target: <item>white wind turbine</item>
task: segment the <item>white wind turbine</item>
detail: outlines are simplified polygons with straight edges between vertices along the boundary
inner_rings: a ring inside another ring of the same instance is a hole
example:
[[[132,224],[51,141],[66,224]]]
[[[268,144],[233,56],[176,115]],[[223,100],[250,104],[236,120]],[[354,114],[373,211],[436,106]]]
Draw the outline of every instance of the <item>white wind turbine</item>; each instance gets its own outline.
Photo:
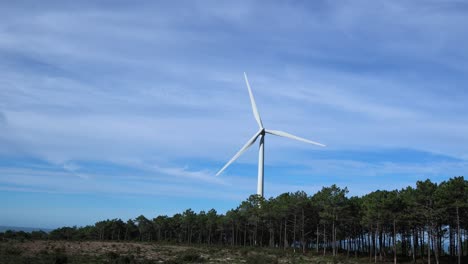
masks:
[[[255,101],[248,81],[246,73],[244,71],[244,75],[249,94],[253,112],[255,118],[259,126],[259,130],[233,157],[216,175],[220,175],[225,169],[245,152],[248,148],[254,144],[258,137],[260,137],[259,149],[258,172],[257,194],[263,197],[264,191],[263,192],[264,186],[264,138],[266,133],[282,137],[293,139],[307,143],[325,147],[323,144],[305,139],[282,131],[273,130],[265,129],[262,123]]]

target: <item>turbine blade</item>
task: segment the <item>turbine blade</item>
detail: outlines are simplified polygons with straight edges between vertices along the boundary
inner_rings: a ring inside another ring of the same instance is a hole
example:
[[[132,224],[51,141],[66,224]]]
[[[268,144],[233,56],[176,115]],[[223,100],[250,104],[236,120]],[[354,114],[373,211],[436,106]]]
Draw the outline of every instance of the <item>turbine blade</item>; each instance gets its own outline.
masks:
[[[226,163],[226,165],[215,175],[217,176],[221,174],[226,168],[238,158],[252,145],[253,145],[256,140],[258,137],[262,132],[262,130],[260,130],[250,139],[249,140],[231,159],[230,161]]]
[[[263,125],[257,108],[256,103],[254,99],[253,94],[251,90],[250,84],[249,84],[247,76],[245,72],[244,71],[244,75],[246,83],[248,90],[251,103],[253,111],[254,116],[260,128],[263,128]]]
[[[316,142],[306,139],[281,131],[273,130],[265,130],[265,132],[274,135],[288,138],[293,139],[311,144],[317,145],[323,147],[327,146],[326,145]]]

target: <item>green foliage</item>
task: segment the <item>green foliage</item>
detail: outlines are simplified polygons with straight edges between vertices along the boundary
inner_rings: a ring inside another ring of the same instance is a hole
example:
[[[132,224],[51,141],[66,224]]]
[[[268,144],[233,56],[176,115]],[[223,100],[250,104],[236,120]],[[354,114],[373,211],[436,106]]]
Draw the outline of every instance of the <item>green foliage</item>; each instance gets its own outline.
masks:
[[[249,254],[246,258],[246,263],[249,264],[276,264],[278,263],[278,259],[275,257],[269,255],[261,254],[253,253],[255,254]]]
[[[124,222],[120,219],[107,219],[86,227],[64,227],[56,229],[49,233],[37,231],[31,233],[8,231],[0,234],[0,241],[21,241],[46,239],[78,241],[89,240],[112,241],[141,241],[146,243],[155,242],[175,245],[184,244],[239,247],[237,254],[252,259],[273,256],[282,258],[291,253],[310,253],[326,255],[332,250],[333,255],[344,254],[358,257],[362,256],[377,257],[383,261],[393,256],[395,247],[400,257],[415,255],[419,259],[427,256],[427,238],[436,241],[446,240],[449,244],[449,255],[454,256],[459,254],[455,249],[459,239],[465,239],[468,228],[468,182],[461,175],[438,184],[428,180],[416,182],[416,187],[409,187],[399,190],[378,190],[359,197],[348,197],[348,190],[334,185],[324,187],[318,192],[311,196],[302,191],[287,193],[267,199],[254,194],[223,215],[213,209],[197,213],[190,209],[172,216],[160,216],[150,219],[142,215]],[[137,261],[126,255],[118,256],[107,256],[108,261]],[[146,252],[135,246],[129,253],[139,258]],[[258,254],[260,248],[273,248],[275,251],[255,255],[251,253],[253,247]],[[443,253],[436,243],[431,243],[431,254]],[[185,260],[180,256],[173,261],[192,261],[189,255]]]
[[[190,249],[183,252],[174,258],[167,261],[163,263],[170,264],[174,264],[193,263],[202,263],[206,261],[206,259],[202,257],[200,253],[194,249]]]
[[[42,231],[32,231],[31,234],[31,239],[38,240],[43,240],[48,238],[48,234],[45,232],[41,230]]]
[[[55,256],[55,260],[54,263],[57,264],[64,264],[68,263],[68,259],[67,255],[63,254],[59,254]]]
[[[119,255],[114,259],[110,261],[110,263],[115,264],[135,264],[139,262],[135,259],[135,256],[130,254],[131,255]]]
[[[250,248],[244,248],[246,247],[240,249],[240,254],[243,256],[247,256],[251,250]]]
[[[20,248],[12,244],[8,243],[2,243],[0,249],[0,253],[1,255],[12,256],[17,256],[21,255],[22,251]]]
[[[55,247],[53,257],[54,259],[54,263],[57,264],[64,264],[68,263],[68,256],[67,256],[65,248],[61,247],[62,248],[56,248]]]
[[[183,254],[178,258],[184,262],[191,263],[197,263],[204,262],[205,260],[201,255],[199,252],[193,250],[190,250],[183,252]]]

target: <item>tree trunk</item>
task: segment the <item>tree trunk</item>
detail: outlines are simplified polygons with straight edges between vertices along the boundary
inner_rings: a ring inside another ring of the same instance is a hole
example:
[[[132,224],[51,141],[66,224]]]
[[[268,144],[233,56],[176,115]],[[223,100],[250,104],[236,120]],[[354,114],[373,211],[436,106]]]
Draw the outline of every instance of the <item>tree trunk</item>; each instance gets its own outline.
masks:
[[[415,253],[416,249],[418,240],[417,233],[413,228],[413,238],[412,249],[412,253],[413,263],[416,263],[416,251]]]
[[[240,245],[240,241],[239,239],[240,235],[239,224],[236,224],[236,245]]]
[[[379,230],[379,222],[378,225],[378,230],[377,234],[379,235],[379,261],[382,261],[383,241],[384,240],[383,237],[383,228],[380,228]]]
[[[316,238],[317,236],[316,241],[316,251],[318,255],[319,249],[319,226],[317,223]]]
[[[377,263],[377,240],[379,229],[379,225],[377,222],[377,226],[376,231],[373,238],[374,255],[374,263]]]
[[[462,246],[461,236],[460,229],[460,223],[459,212],[459,208],[460,207],[456,206],[457,224],[457,250],[458,260],[458,264],[461,264],[461,260]]]
[[[283,226],[281,221],[280,220],[279,227],[280,227],[279,234],[278,247],[280,247],[282,239],[283,230],[282,229]],[[284,250],[284,247],[283,248]]]
[[[296,252],[296,225],[297,215],[295,212],[294,216],[293,231],[293,252]]]
[[[453,229],[452,225],[449,225],[449,254],[451,258],[455,255],[454,252],[455,252],[454,247],[454,238]]]
[[[441,237],[443,237],[442,233],[443,235],[443,230],[442,225],[439,225],[438,228],[438,236],[437,234],[438,242],[438,256],[440,257],[444,254],[443,249],[443,238]]]
[[[324,223],[323,242],[323,254],[325,257],[326,251],[326,245],[327,247],[326,242],[326,227]]]
[[[397,258],[396,243],[396,221],[397,220],[393,219],[393,242],[394,264],[398,263],[397,262]]]
[[[332,255],[335,256],[336,256],[336,245],[335,228],[335,222],[333,219],[332,224],[332,244],[333,242],[332,247]]]
[[[272,224],[270,220],[269,229],[269,247],[274,247],[274,227],[273,229]]]
[[[432,244],[435,258],[436,262],[436,264],[439,264],[438,249],[438,241],[436,227],[435,229],[434,224],[431,232],[432,234]]]
[[[301,238],[302,249],[302,253],[305,253],[305,217],[304,208],[302,208],[302,229],[301,227],[302,231]]]
[[[430,244],[431,241],[430,236],[431,238],[430,230],[428,230],[428,238],[427,242],[428,246],[427,244],[428,253],[427,251],[428,255],[428,264],[431,264],[431,250],[430,252],[431,246],[430,247],[431,242]]]
[[[255,230],[254,228],[255,232],[254,230],[255,233],[253,235],[254,241],[254,245],[257,246],[257,242],[258,238],[257,240],[258,230],[258,222],[256,219],[255,224]]]
[[[209,224],[208,237],[208,244],[211,245],[212,230],[211,224],[210,226]]]
[[[423,261],[424,259],[424,230],[425,229],[421,228],[420,241],[420,254]]]
[[[246,246],[247,234],[247,224],[245,224],[244,227],[244,248]]]
[[[285,219],[284,228],[284,238],[283,236],[284,242],[284,248],[285,250],[288,246],[287,231],[287,219]]]
[[[350,242],[351,238],[349,236],[348,239],[346,243],[347,253],[347,258],[349,258],[350,251],[350,247],[351,241]]]
[[[373,261],[372,260],[372,252],[373,242],[372,244],[373,239],[372,228],[372,224],[371,224],[368,235],[368,240],[369,262]]]
[[[232,224],[232,233],[231,242],[231,246],[234,246],[235,242],[235,226],[233,222]]]
[[[193,243],[192,242],[192,231],[193,231],[192,227],[190,227],[189,240],[189,244]]]

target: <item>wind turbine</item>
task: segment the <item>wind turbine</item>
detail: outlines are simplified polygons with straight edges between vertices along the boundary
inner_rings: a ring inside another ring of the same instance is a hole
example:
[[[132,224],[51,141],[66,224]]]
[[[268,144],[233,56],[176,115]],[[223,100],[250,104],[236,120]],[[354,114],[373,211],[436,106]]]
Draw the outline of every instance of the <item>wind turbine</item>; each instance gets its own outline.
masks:
[[[244,76],[245,80],[248,90],[253,112],[255,118],[259,126],[259,131],[255,133],[253,137],[247,141],[247,142],[226,164],[216,175],[216,176],[220,175],[223,171],[246,151],[249,147],[253,145],[260,136],[259,149],[258,172],[257,194],[263,197],[264,191],[264,153],[265,135],[270,134],[282,137],[284,137],[323,147],[326,145],[299,137],[282,131],[265,129],[262,122],[257,108],[247,76],[244,71]]]

